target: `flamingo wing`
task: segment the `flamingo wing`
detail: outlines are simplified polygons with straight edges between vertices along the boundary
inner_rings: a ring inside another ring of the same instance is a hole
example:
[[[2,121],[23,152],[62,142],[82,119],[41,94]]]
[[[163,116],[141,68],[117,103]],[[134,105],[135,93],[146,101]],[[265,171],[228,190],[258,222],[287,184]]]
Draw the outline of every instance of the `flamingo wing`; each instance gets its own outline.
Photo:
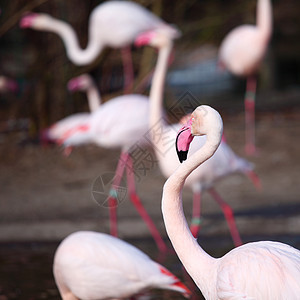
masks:
[[[149,103],[147,97],[139,95],[125,95],[113,99],[103,104],[96,112],[92,114],[91,129],[93,135],[95,139],[95,142],[104,147],[120,147],[128,150],[134,144],[144,140],[146,143],[146,139],[145,137],[148,131],[148,121]]]
[[[263,241],[244,245],[233,250],[224,256],[218,270],[217,290],[219,299],[295,299],[299,296],[300,290],[299,273],[300,275],[300,260],[299,251],[292,247],[278,242]]]

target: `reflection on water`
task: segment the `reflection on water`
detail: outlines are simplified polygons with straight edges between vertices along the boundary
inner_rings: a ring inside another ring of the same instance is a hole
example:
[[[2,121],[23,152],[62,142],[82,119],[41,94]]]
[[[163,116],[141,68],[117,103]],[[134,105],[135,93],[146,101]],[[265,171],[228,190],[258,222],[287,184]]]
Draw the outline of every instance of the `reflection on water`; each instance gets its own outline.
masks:
[[[29,300],[44,299],[60,299],[59,293],[55,284],[52,272],[52,266],[54,254],[59,242],[44,242],[42,243],[5,243],[0,245],[0,263],[1,267],[0,276],[0,300],[15,299]],[[129,242],[139,248],[150,256],[154,260],[158,261],[165,266],[177,276],[183,280],[191,289],[196,289],[192,299],[203,299],[200,293],[183,270],[179,261],[174,253],[167,254],[166,257],[161,257],[158,252],[152,240],[130,240]],[[150,291],[144,299],[184,299],[184,297],[175,292],[155,289]]]

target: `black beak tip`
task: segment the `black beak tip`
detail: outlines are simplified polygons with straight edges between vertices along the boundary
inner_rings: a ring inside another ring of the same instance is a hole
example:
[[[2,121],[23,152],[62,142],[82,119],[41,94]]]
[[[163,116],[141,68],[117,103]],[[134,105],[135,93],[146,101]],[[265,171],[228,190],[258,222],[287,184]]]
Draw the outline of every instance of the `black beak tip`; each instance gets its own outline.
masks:
[[[180,163],[181,163],[187,159],[187,157],[188,151],[177,151],[177,153]]]

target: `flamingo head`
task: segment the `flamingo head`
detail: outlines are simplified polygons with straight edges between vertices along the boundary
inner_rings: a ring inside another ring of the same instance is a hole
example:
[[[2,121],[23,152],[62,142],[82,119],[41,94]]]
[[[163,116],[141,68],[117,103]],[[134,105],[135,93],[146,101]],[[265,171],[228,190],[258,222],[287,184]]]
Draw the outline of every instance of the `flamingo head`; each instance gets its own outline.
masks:
[[[6,92],[6,91],[17,92],[18,90],[18,86],[17,82],[13,79],[8,78],[4,76],[0,76],[0,90]]]
[[[187,156],[190,144],[192,141],[194,137],[191,132],[192,119],[190,118],[187,122],[180,130],[178,133],[176,140],[176,149],[177,153],[180,163],[187,159]]]
[[[86,91],[92,84],[92,80],[89,74],[83,74],[79,76],[71,79],[68,83],[68,90],[72,92],[80,90],[81,91]]]
[[[162,274],[173,281],[170,286],[172,290],[178,291],[178,292],[182,293],[185,298],[190,298],[192,294],[191,292],[186,285],[185,285],[172,273],[164,267],[160,265],[159,264],[160,271]]]
[[[52,18],[51,16],[47,14],[37,13],[28,13],[22,17],[19,24],[21,28],[32,28],[38,30],[42,30],[45,28],[47,28],[47,25],[51,22]]]
[[[194,136],[200,136],[205,135],[207,136],[207,140],[213,147],[217,148],[221,141],[223,130],[223,124],[222,119],[218,112],[209,106],[205,105],[201,105],[196,108],[193,112],[189,121],[179,131],[176,140],[176,148],[177,152],[180,162],[186,160],[189,148]]]
[[[148,45],[157,48],[161,48],[170,44],[174,39],[179,38],[181,34],[179,30],[178,30],[174,27],[167,25],[169,26],[166,25],[151,31],[144,32],[139,35],[138,36],[135,40],[135,45],[138,47],[145,45]]]

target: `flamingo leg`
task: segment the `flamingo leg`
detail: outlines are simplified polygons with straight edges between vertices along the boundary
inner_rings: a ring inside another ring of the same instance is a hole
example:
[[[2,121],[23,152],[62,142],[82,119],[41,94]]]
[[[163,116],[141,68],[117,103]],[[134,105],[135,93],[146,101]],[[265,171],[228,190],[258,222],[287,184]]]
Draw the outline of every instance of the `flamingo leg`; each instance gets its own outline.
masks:
[[[246,92],[244,106],[245,104],[245,141],[246,139],[245,150],[246,154],[251,155],[255,154],[256,152],[255,139],[255,102],[256,88],[257,82],[256,77],[252,76],[248,77],[247,82]]]
[[[160,234],[155,225],[142,204],[142,203],[136,192],[134,174],[133,167],[133,163],[130,155],[127,152],[127,161],[126,168],[127,182],[129,190],[129,193],[131,200],[135,207],[138,212],[147,225],[156,243],[159,250],[164,253],[167,251],[167,247]]]
[[[132,58],[131,50],[129,46],[128,47],[122,48],[121,51],[123,65],[124,73],[124,94],[128,94],[132,89],[133,88],[134,74]]]
[[[256,189],[259,191],[262,189],[262,185],[260,179],[257,174],[253,171],[249,171],[245,173],[247,177],[251,180]]]
[[[199,191],[193,193],[193,212],[190,229],[191,232],[195,238],[198,236],[198,233],[200,229],[201,221],[201,192]]]
[[[117,227],[117,207],[118,203],[117,198],[118,198],[117,189],[120,185],[121,179],[124,173],[125,166],[127,161],[127,158],[126,153],[122,152],[119,159],[116,171],[110,192],[110,196],[108,200],[110,215],[110,233],[111,235],[116,237],[118,236]]]
[[[214,188],[210,188],[209,191],[210,193],[216,201],[220,206],[223,212],[229,227],[232,238],[235,245],[237,247],[241,245],[242,245],[242,241],[236,225],[232,208],[228,205],[216,191]]]

